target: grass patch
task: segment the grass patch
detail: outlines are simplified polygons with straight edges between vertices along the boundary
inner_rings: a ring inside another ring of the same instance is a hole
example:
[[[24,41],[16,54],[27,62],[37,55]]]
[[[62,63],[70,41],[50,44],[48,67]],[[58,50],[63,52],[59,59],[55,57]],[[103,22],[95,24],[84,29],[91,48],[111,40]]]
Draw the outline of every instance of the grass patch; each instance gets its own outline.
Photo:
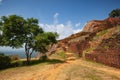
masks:
[[[45,63],[52,64],[62,63],[66,62],[61,60],[55,59],[50,59],[45,61],[47,62]]]
[[[12,61],[10,67],[4,69],[19,67],[30,66],[41,64],[43,63],[50,64],[64,63],[64,61],[56,59],[50,59],[44,60],[34,59],[33,61],[32,59],[28,65],[26,60],[20,60]],[[2,70],[4,70],[3,68]]]
[[[106,29],[104,30],[103,30],[97,34],[98,37],[103,35],[107,33],[109,31]]]
[[[58,53],[57,53],[61,58],[65,60],[66,58],[66,56],[64,52],[60,52]]]
[[[51,59],[43,60],[39,60],[35,59],[37,60],[31,60],[29,64],[27,65],[27,62],[25,61],[17,61],[12,64],[16,67],[24,66],[28,66],[36,65],[42,63],[54,64],[59,63],[63,63],[64,61],[56,59]]]
[[[97,33],[93,38],[92,40],[91,38],[91,41],[95,41],[96,40],[100,37],[107,33],[108,32],[107,28],[106,30],[103,30]]]
[[[89,48],[87,48],[87,49],[83,51],[82,56],[84,58],[85,58],[85,54],[89,53],[91,51],[95,49],[91,47]]]

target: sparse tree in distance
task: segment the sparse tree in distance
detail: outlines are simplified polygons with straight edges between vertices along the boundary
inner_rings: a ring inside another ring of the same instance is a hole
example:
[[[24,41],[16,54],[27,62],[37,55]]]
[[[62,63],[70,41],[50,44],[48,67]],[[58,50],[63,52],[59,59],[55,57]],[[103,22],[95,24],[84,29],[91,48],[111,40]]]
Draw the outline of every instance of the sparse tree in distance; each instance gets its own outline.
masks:
[[[44,32],[42,28],[40,28],[38,24],[38,20],[33,18],[24,19],[23,17],[15,15],[12,15],[8,16],[2,16],[0,20],[0,27],[1,33],[0,38],[2,35],[2,39],[1,40],[3,44],[3,46],[9,46],[13,48],[19,48],[24,46],[22,45],[24,45],[26,57],[27,57],[27,61],[28,65],[31,58],[31,56],[34,51],[38,51],[43,53],[47,51],[47,46],[51,44],[56,43],[57,41],[56,39],[58,35],[56,34],[58,33],[48,32]]]
[[[109,14],[109,17],[116,17],[120,18],[120,9],[116,9],[112,10]]]

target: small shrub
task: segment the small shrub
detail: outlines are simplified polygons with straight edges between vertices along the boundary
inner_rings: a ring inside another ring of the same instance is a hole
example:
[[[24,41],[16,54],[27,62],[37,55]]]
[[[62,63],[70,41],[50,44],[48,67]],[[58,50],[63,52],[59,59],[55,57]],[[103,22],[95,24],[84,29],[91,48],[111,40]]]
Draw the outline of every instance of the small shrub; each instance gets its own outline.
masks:
[[[42,61],[47,60],[47,58],[48,58],[46,54],[42,54],[44,55],[40,56],[39,60],[44,60]]]
[[[11,61],[10,57],[3,54],[4,53],[1,54],[0,52],[0,69],[2,69],[10,67],[11,63]]]

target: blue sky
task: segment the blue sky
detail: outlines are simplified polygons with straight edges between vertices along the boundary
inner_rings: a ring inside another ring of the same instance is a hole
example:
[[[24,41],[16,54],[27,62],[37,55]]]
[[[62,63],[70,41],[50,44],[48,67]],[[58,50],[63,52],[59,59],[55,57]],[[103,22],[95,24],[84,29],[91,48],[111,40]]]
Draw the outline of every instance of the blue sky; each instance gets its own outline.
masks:
[[[120,8],[120,0],[0,0],[0,16],[6,15],[16,14],[24,17],[27,18],[33,17],[39,19],[39,25],[46,31],[57,31],[60,35],[59,39],[62,39],[74,33],[81,31],[81,30],[85,24],[87,22],[94,19],[101,20],[107,18],[110,11],[114,10],[112,9]]]

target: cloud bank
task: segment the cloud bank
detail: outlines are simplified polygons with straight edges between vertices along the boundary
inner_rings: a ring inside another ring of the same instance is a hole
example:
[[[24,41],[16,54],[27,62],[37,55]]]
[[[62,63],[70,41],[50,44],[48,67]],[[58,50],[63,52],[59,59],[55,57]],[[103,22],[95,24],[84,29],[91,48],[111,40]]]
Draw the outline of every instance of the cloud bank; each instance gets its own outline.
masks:
[[[75,24],[74,25],[71,21],[67,21],[67,22],[63,24],[64,23],[58,23],[58,19],[59,13],[55,13],[53,17],[54,19],[54,23],[52,24],[47,24],[39,23],[39,25],[47,32],[51,32],[49,31],[56,32],[59,34],[59,39],[62,39],[71,35],[72,34],[76,33],[81,31],[83,29],[75,29],[75,27],[79,27],[80,26],[80,22]]]

